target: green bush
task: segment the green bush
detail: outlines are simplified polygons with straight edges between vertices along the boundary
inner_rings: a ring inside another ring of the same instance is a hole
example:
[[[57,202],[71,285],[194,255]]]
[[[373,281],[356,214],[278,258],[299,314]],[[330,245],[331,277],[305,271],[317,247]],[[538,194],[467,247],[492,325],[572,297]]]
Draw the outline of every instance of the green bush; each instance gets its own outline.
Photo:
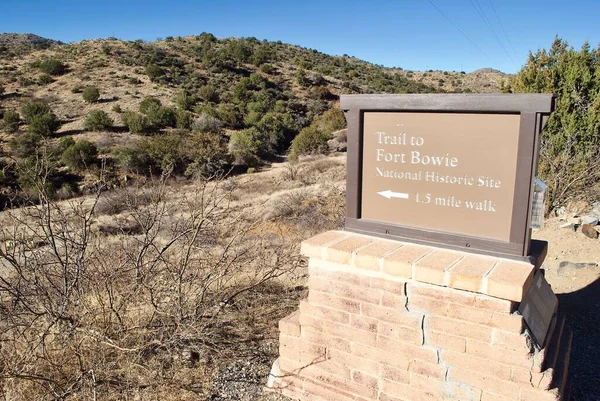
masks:
[[[147,154],[152,161],[153,165],[163,171],[172,168],[174,172],[183,172],[186,165],[186,152],[185,137],[178,132],[169,132],[169,133],[157,135],[152,137],[148,140],[138,143],[138,146],[142,153]]]
[[[600,179],[600,81],[597,76],[600,69],[600,48],[591,48],[586,42],[579,51],[569,46],[567,42],[557,38],[552,45],[550,50],[540,50],[530,55],[525,65],[512,79],[511,85],[514,92],[529,93],[552,93],[557,96],[556,109],[551,115],[541,137],[540,160],[538,168],[540,177],[548,184],[546,207],[546,213],[564,205],[570,200],[591,197],[598,199]]]
[[[313,126],[311,126],[303,129],[294,139],[292,143],[290,155],[292,159],[294,159],[303,154],[308,154],[325,153],[328,148],[327,141],[333,138],[332,137],[331,132],[325,132]]]
[[[91,142],[84,140],[79,140],[69,147],[62,153],[61,158],[62,161],[66,166],[75,170],[83,170],[88,169],[98,164],[98,152],[96,146]]]
[[[41,74],[38,78],[38,82],[43,85],[45,84],[49,84],[55,81],[53,79],[49,74]]]
[[[75,145],[75,141],[72,137],[68,136],[69,137],[64,137],[59,140],[55,150],[56,154],[62,155],[66,149],[67,150],[70,147],[74,145]]]
[[[224,173],[226,167],[232,162],[232,158],[227,149],[227,143],[224,136],[207,133],[200,133],[191,136],[187,142],[188,155],[192,162],[186,167],[185,176],[199,176],[205,178],[212,178],[220,175]]]
[[[29,124],[34,116],[50,113],[52,112],[50,106],[46,103],[42,101],[36,100],[31,101],[27,102],[21,107],[21,113],[25,122]]]
[[[83,90],[83,86],[79,85],[76,85],[71,88],[71,93],[78,94],[76,93],[81,93]]]
[[[208,102],[201,102],[203,103],[198,103],[194,108],[194,113],[200,115],[208,115],[214,117],[218,117],[218,113],[217,110],[213,104]]]
[[[262,64],[260,68],[261,71],[267,74],[272,74],[275,72],[275,68],[272,64],[268,64]]]
[[[219,93],[216,87],[212,85],[208,85],[201,87],[198,91],[198,96],[203,100],[208,102],[217,103],[219,102]]]
[[[244,122],[245,126],[250,127],[255,126],[259,123],[263,116],[263,112],[258,111],[254,110],[250,110],[244,117]]]
[[[85,102],[90,103],[94,103],[98,100],[100,96],[100,92],[98,88],[94,86],[89,86],[85,88],[84,88],[82,92],[82,96]]]
[[[56,76],[57,75],[64,75],[67,71],[67,67],[64,63],[57,59],[53,58],[46,58],[35,61],[33,65],[41,71],[47,74]]]
[[[310,82],[308,78],[304,69],[298,69],[294,75],[295,79],[299,86],[304,87],[308,86]]]
[[[145,72],[149,78],[152,82],[156,82],[160,80],[160,78],[164,76],[164,72],[162,68],[159,66],[154,64],[150,64],[146,67]]]
[[[176,127],[180,129],[184,129],[189,130],[192,128],[193,120],[193,114],[190,112],[185,110],[179,109],[178,111],[177,109],[176,122]]]
[[[210,115],[206,114],[202,114],[193,122],[192,127],[192,131],[200,133],[205,133],[222,134],[222,125],[219,119]]]
[[[225,126],[233,129],[242,128],[242,115],[238,106],[228,103],[220,103],[217,109],[217,114],[218,118],[222,121]]]
[[[37,154],[40,148],[40,144],[44,138],[39,135],[30,133],[26,133],[20,135],[15,138],[11,139],[9,143],[11,147],[12,151],[17,157],[22,158],[28,158],[32,156]]]
[[[331,108],[324,113],[315,120],[312,125],[313,125],[320,130],[327,133],[331,133],[337,131],[346,127],[346,121],[343,112],[338,108]]]
[[[90,131],[104,131],[110,129],[113,125],[113,121],[107,113],[101,110],[91,110],[86,117],[83,125],[85,130]]]
[[[269,155],[273,155],[280,150],[287,132],[289,129],[286,125],[287,122],[284,116],[273,112],[267,112],[256,125],[256,128],[264,134],[264,145],[261,151],[263,152],[262,156],[265,157]]]
[[[4,131],[12,133],[17,131],[19,126],[20,121],[20,117],[17,111],[11,110],[5,110],[3,115],[1,127]]]
[[[52,113],[47,113],[43,114],[35,115],[29,119],[28,128],[30,133],[44,137],[50,137],[57,131],[60,126],[60,122],[57,120],[56,116]]]
[[[152,161],[147,154],[137,147],[128,147],[124,148],[118,148],[113,151],[119,163],[121,169],[126,173],[150,175],[152,171]]]
[[[175,127],[177,118],[175,110],[171,107],[160,106],[158,107],[152,107],[148,110],[146,114],[148,118],[149,123],[155,128],[160,129],[170,127]]]
[[[148,113],[151,109],[156,108],[161,106],[161,103],[159,99],[152,97],[146,97],[140,102],[139,106],[139,110],[141,113],[148,114]]]
[[[176,103],[179,108],[183,110],[191,110],[195,104],[196,103],[196,99],[189,92],[185,91],[181,91],[176,95],[175,100]]]
[[[131,133],[136,134],[140,134],[145,132],[149,129],[149,124],[146,116],[140,114],[132,111],[128,111],[123,113],[121,117],[122,121],[127,127]]]
[[[20,188],[29,195],[37,198],[40,194],[40,191],[50,198],[54,197],[56,190],[53,178],[56,178],[56,169],[53,163],[40,162],[40,160],[34,157],[24,157],[16,163],[15,171],[17,175],[17,181]]]
[[[239,165],[255,166],[260,164],[260,154],[265,145],[265,135],[257,129],[253,127],[240,131],[236,131],[231,135],[229,143],[229,149],[235,160],[235,163]]]

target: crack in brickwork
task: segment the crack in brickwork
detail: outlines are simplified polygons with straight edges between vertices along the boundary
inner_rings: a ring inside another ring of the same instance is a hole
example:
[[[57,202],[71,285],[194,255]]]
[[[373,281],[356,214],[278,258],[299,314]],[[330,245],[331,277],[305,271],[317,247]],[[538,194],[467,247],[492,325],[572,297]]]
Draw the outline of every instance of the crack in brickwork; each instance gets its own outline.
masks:
[[[467,268],[479,260],[460,253],[456,258],[446,255],[444,260],[452,261],[448,266],[438,265],[430,259],[425,263],[439,281],[439,271],[444,274],[443,286],[417,280],[412,276],[420,261],[436,252],[435,248],[412,245],[380,244],[373,238],[354,238],[354,234],[330,232],[312,244],[302,246],[312,254],[309,265],[309,296],[301,302],[300,311],[280,321],[280,375],[273,386],[286,395],[300,400],[373,401],[419,400],[430,396],[442,400],[479,401],[484,400],[555,401],[565,389],[564,378],[557,389],[545,390],[560,377],[567,377],[552,366],[541,372],[548,349],[536,350],[520,315],[513,313],[527,282],[526,270],[516,281],[506,275],[526,266],[507,261],[490,262],[478,269],[482,277],[472,276]],[[570,337],[565,333],[564,348],[553,360],[558,360],[569,353]],[[509,289],[507,298],[486,295],[500,289]],[[470,291],[453,288],[454,285],[478,290]],[[394,265],[385,265],[385,258],[393,259]],[[356,260],[354,252],[360,250],[361,260]],[[428,280],[427,274],[420,273],[420,278]],[[554,335],[561,336],[562,325]],[[327,247],[335,245],[330,254]]]

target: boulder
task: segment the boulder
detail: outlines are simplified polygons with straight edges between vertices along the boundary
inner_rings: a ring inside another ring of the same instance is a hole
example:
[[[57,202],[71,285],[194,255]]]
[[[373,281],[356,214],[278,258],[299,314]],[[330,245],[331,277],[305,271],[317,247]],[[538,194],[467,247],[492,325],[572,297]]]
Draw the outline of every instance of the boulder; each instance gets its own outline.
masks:
[[[328,141],[328,146],[330,151],[335,152],[345,152],[347,149],[347,129],[342,129],[332,133],[333,138]]]
[[[329,150],[333,152],[345,152],[347,149],[347,143],[345,142],[339,142],[336,138],[332,139],[327,142]]]
[[[598,264],[594,262],[584,263],[579,262],[579,263],[572,262],[566,261],[562,261],[564,262],[560,262],[557,272],[558,275],[561,276],[573,272],[577,270],[586,269],[594,269],[598,268]]]
[[[597,239],[599,235],[599,232],[591,225],[587,224],[583,224],[582,227],[582,233],[588,237],[593,239]]]

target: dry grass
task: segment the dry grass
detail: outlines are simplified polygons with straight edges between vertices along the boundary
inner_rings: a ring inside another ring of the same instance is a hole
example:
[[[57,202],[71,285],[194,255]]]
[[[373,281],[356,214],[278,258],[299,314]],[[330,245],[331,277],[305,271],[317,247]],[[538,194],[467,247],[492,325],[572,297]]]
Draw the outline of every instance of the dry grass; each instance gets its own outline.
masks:
[[[79,199],[1,212],[3,244],[0,255],[5,267],[0,284],[0,306],[9,318],[0,323],[1,340],[0,394],[11,401],[36,398],[109,399],[140,398],[154,400],[257,400],[272,361],[277,357],[277,321],[295,308],[304,291],[305,269],[299,265],[298,243],[320,231],[339,227],[343,213],[343,176],[331,173],[343,167],[341,157],[300,160],[299,166],[312,174],[321,174],[323,178],[311,184],[287,179],[284,165],[224,182],[166,183],[156,186],[125,189]],[[47,312],[36,318],[15,306],[17,278],[21,289],[28,288],[32,295],[18,301],[32,310]],[[269,195],[246,191],[263,182],[278,183],[277,191]],[[69,294],[50,290],[65,279],[78,289]],[[43,280],[31,281],[39,268],[44,270]],[[340,180],[325,179],[328,173]]]

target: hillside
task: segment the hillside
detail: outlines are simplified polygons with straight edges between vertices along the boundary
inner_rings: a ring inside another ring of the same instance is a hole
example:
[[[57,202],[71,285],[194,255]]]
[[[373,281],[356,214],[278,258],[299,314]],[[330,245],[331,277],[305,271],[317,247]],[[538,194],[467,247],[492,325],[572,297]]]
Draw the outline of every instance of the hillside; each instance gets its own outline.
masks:
[[[294,153],[320,152],[331,133],[346,123],[334,106],[341,93],[412,93],[497,91],[504,74],[493,72],[458,73],[454,72],[416,72],[386,68],[346,56],[330,56],[317,51],[279,42],[260,41],[254,38],[234,39],[218,39],[205,32],[198,36],[170,38],[149,43],[108,39],[66,44],[32,35],[0,34],[0,44],[4,52],[0,62],[0,86],[5,94],[0,97],[0,124],[3,155],[3,193],[8,196],[20,193],[24,183],[22,170],[33,163],[32,156],[44,148],[53,160],[50,181],[53,192],[62,191],[63,198],[76,195],[101,178],[111,185],[119,185],[130,175],[161,173],[168,165],[176,175],[213,174],[218,170],[259,166],[276,155],[286,153],[295,137],[302,132],[306,138]],[[49,106],[46,124],[34,136],[23,106],[40,100]],[[86,158],[62,156],[76,141],[86,151]],[[83,90],[90,86],[98,89],[97,98],[85,102]],[[85,120],[92,110],[100,123],[86,125]],[[102,172],[90,167],[99,166],[104,159]],[[217,161],[212,154],[220,155]]]
[[[440,90],[448,92],[453,92],[457,91],[462,92],[485,93],[495,93],[499,92],[502,84],[508,84],[510,76],[497,70],[485,68],[487,69],[479,69],[469,73],[464,72],[431,70],[427,71],[398,71],[397,73],[401,74],[408,78],[416,80],[427,85],[436,87]]]
[[[31,34],[0,33],[0,55],[4,57],[13,57],[37,50],[44,49],[63,44],[62,42],[49,39],[37,35]]]

